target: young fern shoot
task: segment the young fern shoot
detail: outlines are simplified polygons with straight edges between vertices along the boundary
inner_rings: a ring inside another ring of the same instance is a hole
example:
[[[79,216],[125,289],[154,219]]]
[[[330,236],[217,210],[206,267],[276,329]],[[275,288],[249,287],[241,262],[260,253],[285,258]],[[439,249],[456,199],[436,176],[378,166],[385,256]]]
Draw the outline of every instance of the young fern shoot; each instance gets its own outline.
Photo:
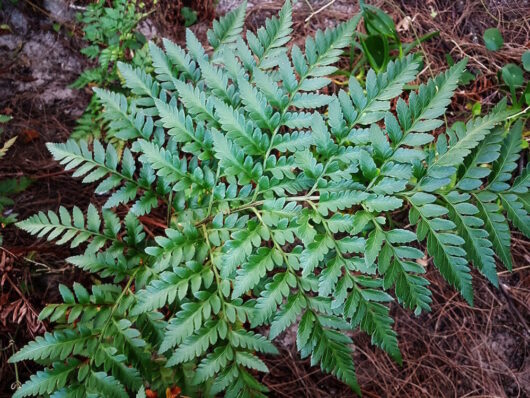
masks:
[[[67,259],[70,263],[92,273],[98,282],[87,288],[78,283],[60,288],[64,303],[48,305],[40,315],[59,326],[20,350],[9,361],[35,360],[45,366],[15,393],[15,398],[41,394],[57,397],[99,396],[112,397],[145,396],[145,388],[162,394],[176,384],[189,396],[261,397],[268,391],[259,381],[259,372],[268,372],[263,356],[279,353],[272,341],[287,329],[294,326],[299,353],[360,393],[355,374],[350,331],[359,328],[371,336],[372,342],[398,362],[403,361],[388,308],[394,300],[418,314],[430,310],[431,295],[425,273],[423,241],[436,269],[471,304],[473,300],[471,265],[497,285],[495,254],[508,270],[511,266],[509,221],[528,236],[528,168],[511,184],[521,148],[522,123],[504,127],[510,112],[503,101],[485,117],[455,123],[436,138],[432,131],[443,127],[443,117],[466,65],[465,59],[409,94],[407,102],[402,96],[404,85],[416,79],[420,59],[412,54],[390,62],[383,73],[368,72],[364,86],[352,76],[346,89],[325,95],[334,66],[351,41],[359,16],[306,39],[304,49],[289,45],[292,31],[292,9],[289,1],[255,33],[243,30],[246,3],[216,22],[207,37],[213,51],[207,51],[188,30],[185,49],[165,39],[163,49],[151,42],[152,74],[125,64],[118,65],[125,84],[133,94],[132,100],[104,90],[97,90],[109,131],[123,141],[123,151],[96,141],[47,144],[52,156],[88,184],[98,182],[96,192],[107,197],[102,210],[91,204],[85,214],[78,208],[37,214],[17,225],[28,232],[71,247],[84,246],[84,253]],[[402,216],[407,210],[411,227],[401,227]]]

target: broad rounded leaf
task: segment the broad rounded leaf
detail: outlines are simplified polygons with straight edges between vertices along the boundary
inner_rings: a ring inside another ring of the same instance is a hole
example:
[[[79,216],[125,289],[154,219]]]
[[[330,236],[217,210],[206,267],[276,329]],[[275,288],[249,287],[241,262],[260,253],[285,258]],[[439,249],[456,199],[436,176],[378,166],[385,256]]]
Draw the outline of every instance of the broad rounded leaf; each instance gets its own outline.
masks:
[[[503,46],[504,42],[503,36],[497,28],[490,28],[485,30],[483,37],[485,44],[486,48],[491,51],[497,51]]]

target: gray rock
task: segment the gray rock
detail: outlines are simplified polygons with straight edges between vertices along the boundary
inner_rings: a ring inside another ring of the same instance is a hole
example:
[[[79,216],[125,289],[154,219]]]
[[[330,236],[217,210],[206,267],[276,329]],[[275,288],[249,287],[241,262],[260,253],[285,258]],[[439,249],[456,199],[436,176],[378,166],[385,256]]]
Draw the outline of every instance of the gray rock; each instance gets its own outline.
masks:
[[[75,17],[75,12],[70,6],[71,1],[59,0],[44,0],[43,4],[45,9],[50,13],[52,20],[63,23],[73,21]]]
[[[10,8],[8,12],[9,16],[7,22],[7,24],[15,34],[20,35],[26,35],[28,31],[28,22],[25,16],[18,9],[14,8]]]

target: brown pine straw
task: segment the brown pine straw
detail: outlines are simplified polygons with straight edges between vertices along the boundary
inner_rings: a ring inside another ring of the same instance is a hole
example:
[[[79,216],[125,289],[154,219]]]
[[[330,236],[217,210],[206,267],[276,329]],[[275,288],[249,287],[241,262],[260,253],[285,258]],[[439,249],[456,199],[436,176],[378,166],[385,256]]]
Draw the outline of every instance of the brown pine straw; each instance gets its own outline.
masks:
[[[433,299],[432,312],[416,317],[396,304],[392,305],[392,311],[403,357],[403,367],[399,366],[380,350],[371,346],[369,337],[361,332],[354,332],[355,352],[354,357],[358,380],[365,397],[526,397],[530,392],[530,373],[528,319],[530,304],[530,272],[524,267],[510,275],[501,277],[501,282],[509,287],[509,296],[505,297],[482,277],[474,272],[475,304],[472,308],[441,279],[430,263],[427,278],[432,282]],[[282,350],[279,356],[268,361],[271,372],[262,379],[275,397],[350,397],[353,393],[331,376],[322,374],[317,368],[309,366],[309,361],[299,359],[294,346],[294,331],[288,331],[290,344]],[[513,248],[517,256],[516,264],[528,264],[530,260],[528,241],[521,250]],[[516,310],[526,317],[522,319],[509,307],[511,300]]]

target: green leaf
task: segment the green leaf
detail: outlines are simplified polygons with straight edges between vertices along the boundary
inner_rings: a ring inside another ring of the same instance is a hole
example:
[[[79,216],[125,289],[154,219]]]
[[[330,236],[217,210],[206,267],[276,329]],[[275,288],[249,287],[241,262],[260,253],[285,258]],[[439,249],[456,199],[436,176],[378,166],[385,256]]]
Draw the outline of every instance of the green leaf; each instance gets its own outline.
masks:
[[[328,253],[330,249],[334,247],[334,243],[331,237],[327,235],[317,235],[312,243],[307,246],[302,253],[300,260],[303,267],[303,275],[308,275],[313,272],[315,268],[324,258],[324,256]]]
[[[41,360],[45,359],[56,360],[63,360],[72,355],[76,355],[82,352],[85,348],[86,344],[91,337],[85,328],[81,333],[75,331],[66,329],[66,330],[53,333],[46,333],[44,337],[38,336],[35,341],[29,343],[10,358],[8,362],[13,363],[25,360]]]
[[[370,35],[365,39],[360,41],[363,48],[363,52],[367,58],[372,68],[377,71],[383,70],[386,66],[390,59],[389,54],[389,45],[387,37],[379,35]]]
[[[470,194],[459,194],[456,192],[451,192],[445,198],[449,206],[449,217],[455,223],[458,233],[466,242],[466,252],[468,260],[472,262],[474,266],[478,268],[481,273],[488,278],[493,285],[497,286],[498,282],[497,273],[492,245],[488,238],[488,234],[483,228],[484,222],[476,216],[479,211],[475,206],[469,203]]]
[[[167,367],[178,365],[193,360],[194,358],[199,357],[205,353],[210,346],[215,345],[218,340],[219,335],[223,336],[226,332],[226,324],[219,321],[207,321],[203,327],[195,334],[186,338],[172,354],[166,365]]]
[[[352,293],[346,302],[345,307],[345,313],[351,318],[352,326],[355,327],[359,326],[362,330],[371,335],[372,343],[378,346],[388,353],[391,357],[400,364],[402,360],[397,341],[397,335],[392,328],[393,321],[389,315],[389,308],[379,303],[393,300],[385,293],[378,290],[367,290],[357,290]]]
[[[498,195],[501,200],[503,207],[506,211],[507,215],[510,220],[526,237],[530,237],[530,217],[527,211],[524,209],[523,204],[519,200],[517,195],[508,193],[502,193]]]
[[[220,133],[213,131],[213,137],[215,156],[220,162],[222,166],[225,170],[225,174],[230,177],[237,177],[240,184],[245,184],[253,180],[258,180],[262,173],[262,168],[260,164],[255,164],[250,156],[245,156],[244,150],[234,142],[228,141],[227,137]]]
[[[530,72],[530,50],[526,50],[523,54],[521,59],[523,66],[523,68],[526,70],[524,71]]]
[[[515,64],[510,63],[503,66],[501,71],[501,75],[504,82],[512,91],[516,88],[522,86],[524,82],[523,72],[521,68]]]
[[[363,17],[366,29],[371,34],[377,34],[382,35],[396,39],[399,43],[399,38],[396,29],[395,25],[391,17],[379,8],[371,5],[365,4],[363,0],[360,4]]]
[[[13,398],[20,398],[28,396],[49,394],[62,388],[67,384],[69,376],[80,363],[79,360],[71,358],[66,363],[58,362],[54,363],[52,367],[42,371],[38,371],[13,394]]]
[[[289,296],[285,304],[282,305],[280,311],[278,311],[273,320],[271,324],[270,329],[269,338],[274,339],[296,321],[297,317],[301,314],[303,310],[306,306],[306,301],[302,293],[297,293],[299,294]]]
[[[370,234],[366,242],[366,249],[364,259],[365,257],[366,266],[369,267],[374,263],[381,249],[385,236],[383,232],[380,229],[376,228]]]
[[[243,329],[236,330],[231,330],[229,337],[231,344],[235,347],[243,348],[263,353],[270,354],[278,354],[278,350],[276,348],[268,339],[261,335],[250,331],[246,331]]]
[[[23,221],[18,222],[17,226],[22,229],[31,234],[36,235],[40,238],[46,236],[49,241],[60,238],[56,244],[64,244],[70,242],[70,247],[74,248],[90,239],[92,240],[85,250],[87,254],[96,252],[108,242],[117,240],[116,234],[119,230],[119,220],[107,217],[104,230],[100,232],[101,219],[99,214],[95,207],[91,204],[87,209],[86,224],[82,211],[77,207],[73,207],[72,218],[65,208],[60,207],[60,217],[55,213],[49,210],[47,214],[41,212]]]
[[[136,315],[164,307],[167,304],[171,304],[176,300],[182,300],[186,296],[188,292],[196,293],[202,285],[209,287],[213,278],[213,274],[211,270],[190,263],[187,268],[181,267],[175,267],[173,272],[164,272],[160,275],[160,279],[152,280],[148,286],[144,289],[139,291],[137,295],[137,303],[132,310],[132,313]]]
[[[255,254],[250,256],[247,263],[242,266],[242,268],[238,269],[236,279],[234,285],[234,289],[232,293],[232,297],[240,297],[241,295],[255,287],[265,275],[267,271],[271,271],[275,265],[281,265],[283,260],[276,251],[275,249],[261,248]]]
[[[127,398],[128,395],[123,385],[114,377],[103,372],[92,372],[88,379],[87,384],[87,392],[105,396],[111,396],[119,398]]]
[[[454,166],[462,164],[466,156],[470,153],[472,149],[478,146],[480,142],[486,138],[486,137],[495,126],[506,119],[509,113],[502,111],[495,111],[482,118],[476,118],[469,121],[465,126],[461,123],[454,124],[452,129],[448,131],[449,141],[449,149],[438,147],[439,156],[429,167],[429,173],[434,174],[438,177],[446,176],[455,170]]]
[[[450,221],[446,222],[439,217],[449,213],[446,208],[432,203],[435,199],[432,195],[418,193],[409,198],[414,210],[418,213],[420,220],[417,229],[418,237],[422,240],[427,236],[427,249],[429,253],[433,258],[434,263],[446,281],[459,290],[463,297],[472,305],[473,301],[473,294],[470,270],[467,264],[466,255],[466,250],[462,247],[465,242],[461,237],[451,232],[455,228],[455,224]]]
[[[193,380],[194,384],[204,383],[207,379],[211,378],[222,369],[226,366],[228,362],[234,358],[234,352],[230,345],[223,346],[219,346],[211,353],[205,358],[201,361],[196,372]]]
[[[297,339],[297,344],[303,358],[311,355],[311,361],[312,365],[319,363],[323,371],[332,374],[349,386],[360,395],[360,389],[357,383],[351,350],[349,346],[352,342],[350,338],[334,330],[323,328],[318,321],[314,322],[314,316],[308,317],[304,315],[300,324]],[[302,323],[304,319],[313,320],[306,326],[302,327]],[[313,314],[309,311],[304,314]]]
[[[500,211],[498,204],[492,201],[496,199],[496,196],[488,192],[483,192],[474,196],[477,202],[477,207],[479,210],[480,217],[484,222],[484,226],[489,235],[493,248],[507,269],[512,269],[512,256],[510,252],[510,229],[503,214]]]
[[[483,37],[485,44],[486,48],[491,51],[497,51],[503,47],[504,41],[503,36],[497,28],[489,28],[484,31]]]
[[[496,192],[506,191],[509,187],[508,181],[512,178],[512,172],[516,169],[520,151],[522,150],[521,141],[522,143],[522,131],[523,127],[522,120],[518,120],[512,127],[508,133],[508,135],[503,141],[499,157],[492,167],[492,172],[489,177],[488,182],[489,189]]]
[[[278,17],[267,18],[264,27],[259,28],[256,35],[247,31],[247,40],[251,49],[258,58],[258,65],[263,69],[267,69],[276,66],[278,62],[278,56],[286,51],[284,46],[290,39],[290,35],[292,31],[292,8],[290,0],[287,0],[280,11]]]
[[[243,1],[240,6],[225,15],[218,20],[214,20],[212,29],[209,29],[207,33],[208,40],[211,46],[216,50],[228,44],[235,42],[236,38],[241,34],[244,22],[245,14],[247,5],[246,1]]]
[[[408,82],[417,82],[421,58],[408,52],[418,43],[401,44],[393,19],[378,8],[360,2],[362,13],[348,21],[315,33],[302,44],[293,44],[293,4],[288,0],[276,16],[269,16],[258,30],[243,32],[246,3],[214,22],[205,47],[188,28],[184,48],[163,39],[163,49],[134,32],[141,17],[133,2],[95,3],[88,6],[81,18],[89,46],[83,53],[101,62],[75,84],[116,87],[116,94],[99,87],[79,125],[91,139],[47,144],[54,158],[84,182],[93,185],[104,210],[90,204],[85,213],[77,207],[39,213],[17,224],[28,232],[75,248],[85,242],[87,249],[66,259],[70,264],[93,274],[91,286],[59,284],[60,302],[46,306],[39,317],[56,329],[30,343],[11,358],[11,362],[33,359],[49,368],[33,376],[14,396],[93,397],[141,397],[179,385],[189,396],[264,397],[268,389],[258,381],[257,371],[268,371],[263,355],[279,353],[265,333],[272,339],[294,332],[299,353],[358,392],[349,334],[358,327],[369,335],[373,343],[401,363],[398,341],[389,309],[393,299],[417,315],[429,311],[433,300],[426,275],[429,254],[444,278],[472,303],[471,264],[496,284],[495,254],[511,267],[510,226],[529,234],[529,167],[513,180],[520,163],[524,123],[504,99],[482,118],[472,108],[469,121],[442,128],[456,87],[466,76],[466,60],[451,65],[449,70],[402,94]],[[356,37],[374,69],[349,77],[348,86],[336,93],[328,88],[362,16],[367,34]],[[0,224],[14,223],[13,197],[25,184],[12,179],[0,182]],[[515,88],[523,74],[508,66],[513,104],[516,98]],[[121,62],[124,55],[133,56],[130,65]],[[410,225],[402,219],[404,209],[408,212]]]
[[[256,305],[257,315],[256,319],[254,323],[260,324],[268,320],[275,311],[278,306],[283,300],[283,298],[288,296],[291,290],[291,288],[295,286],[295,276],[289,273],[285,272],[275,274],[271,282],[265,285],[265,287],[257,301]]]
[[[503,132],[501,128],[496,128],[489,133],[465,160],[462,166],[457,187],[463,190],[468,191],[479,188],[483,183],[482,179],[488,176],[491,172],[491,168],[487,167],[481,167],[485,164],[494,162],[500,155],[502,136]]]
[[[190,336],[199,329],[205,320],[209,318],[211,314],[216,314],[219,312],[221,303],[217,295],[204,292],[200,292],[195,295],[201,301],[193,302],[188,302],[181,305],[181,310],[169,321],[164,339],[158,352],[163,353],[176,345],[181,343],[186,337]]]

